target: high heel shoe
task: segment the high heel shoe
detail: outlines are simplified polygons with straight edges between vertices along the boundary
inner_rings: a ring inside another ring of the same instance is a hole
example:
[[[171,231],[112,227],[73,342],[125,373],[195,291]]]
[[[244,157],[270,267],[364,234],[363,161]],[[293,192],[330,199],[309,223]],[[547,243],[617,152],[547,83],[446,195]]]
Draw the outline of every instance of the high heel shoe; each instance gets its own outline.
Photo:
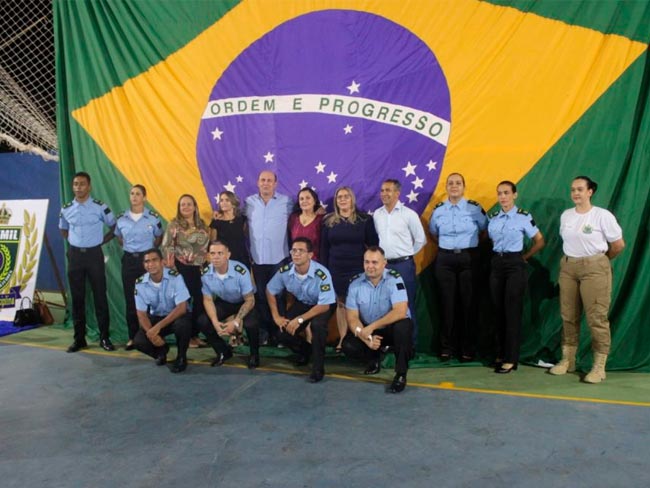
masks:
[[[507,368],[503,366],[509,363],[504,363],[495,368],[494,372],[498,374],[507,374],[513,371],[516,371],[518,367],[518,363],[511,364],[513,365]]]

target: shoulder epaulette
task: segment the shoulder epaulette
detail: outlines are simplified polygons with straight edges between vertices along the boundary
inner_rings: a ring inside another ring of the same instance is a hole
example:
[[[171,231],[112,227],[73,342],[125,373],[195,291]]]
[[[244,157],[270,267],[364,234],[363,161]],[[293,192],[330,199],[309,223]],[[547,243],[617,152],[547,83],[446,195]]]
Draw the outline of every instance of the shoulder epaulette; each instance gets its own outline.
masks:
[[[350,279],[350,283],[355,280],[361,276],[361,274],[357,274],[353,276]]]
[[[490,218],[494,218],[495,217],[499,214],[500,210],[496,210],[492,212],[489,215]]]
[[[435,205],[434,210],[444,205],[444,202],[443,201],[439,202],[439,203]]]
[[[397,271],[393,269],[390,269],[389,272],[390,275],[397,278],[402,276],[401,275],[398,271]]]
[[[477,201],[471,200],[467,200],[467,203],[480,207],[480,205]]]
[[[207,273],[209,269],[209,263],[204,263],[201,267],[201,275],[203,275]]]
[[[283,273],[289,270],[290,269],[290,265],[288,264],[286,264],[280,268],[279,271],[281,273]]]
[[[68,208],[73,205],[73,201],[71,201],[62,206],[63,209]]]
[[[518,208],[517,212],[518,214],[529,215],[529,212],[521,208]]]
[[[150,210],[149,212],[153,217],[160,218],[160,216],[157,212]]]
[[[97,204],[100,205],[104,205],[104,202],[98,199],[93,199],[92,201]]]
[[[326,280],[327,276],[325,272],[324,273],[321,269],[317,269],[315,272],[316,277],[317,276],[322,280]]]
[[[169,271],[169,275],[172,276],[179,276],[179,272],[177,270],[171,269]]]
[[[138,284],[143,282],[145,274],[144,276],[144,274],[142,275],[136,279],[135,283]]]
[[[238,264],[234,266],[234,268],[236,272],[237,272],[242,275],[245,275],[246,273],[246,269],[242,266]]]
[[[119,219],[125,215],[127,213],[124,211],[120,213],[116,216],[116,219]]]

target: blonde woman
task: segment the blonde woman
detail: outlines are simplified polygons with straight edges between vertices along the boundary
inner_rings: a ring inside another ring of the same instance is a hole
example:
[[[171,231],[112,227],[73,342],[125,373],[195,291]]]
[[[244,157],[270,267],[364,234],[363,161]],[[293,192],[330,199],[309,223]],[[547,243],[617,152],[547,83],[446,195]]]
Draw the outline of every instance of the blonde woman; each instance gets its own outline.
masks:
[[[166,266],[179,272],[183,278],[192,298],[193,336],[190,343],[190,347],[197,347],[203,343],[198,338],[198,319],[204,311],[201,289],[201,267],[206,260],[208,244],[210,236],[208,228],[200,217],[196,200],[192,195],[184,194],[179,198],[176,215],[169,224],[163,238],[162,250]]]
[[[320,262],[331,272],[334,286],[337,297],[337,306],[336,315],[339,334],[339,341],[336,347],[337,352],[341,351],[342,342],[348,329],[345,317],[345,299],[351,278],[364,272],[363,263],[363,257],[367,247],[378,245],[378,238],[372,217],[365,213],[358,210],[356,206],[356,199],[353,191],[350,187],[344,186],[337,189],[334,196],[334,211],[327,215],[324,220],[321,238]]]
[[[238,261],[244,264],[250,269],[251,262],[247,244],[248,240],[248,229],[246,217],[242,214],[238,197],[232,191],[224,191],[219,194],[218,201],[219,209],[215,213],[214,217],[210,225],[211,233],[211,241],[218,240],[226,244],[231,253],[231,259]]]

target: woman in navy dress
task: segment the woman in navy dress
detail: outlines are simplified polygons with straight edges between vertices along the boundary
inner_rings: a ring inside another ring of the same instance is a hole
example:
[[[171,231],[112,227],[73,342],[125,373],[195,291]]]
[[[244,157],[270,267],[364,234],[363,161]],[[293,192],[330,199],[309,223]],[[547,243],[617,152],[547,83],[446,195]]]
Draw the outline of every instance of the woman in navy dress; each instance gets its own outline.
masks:
[[[356,201],[354,193],[351,188],[344,186],[338,188],[334,196],[334,211],[325,217],[322,230],[321,243],[320,261],[331,273],[337,298],[337,309],[336,314],[339,339],[336,350],[340,352],[343,339],[347,331],[347,322],[345,318],[345,299],[351,278],[363,272],[363,256],[368,246],[377,245],[379,241],[372,217],[356,208]]]

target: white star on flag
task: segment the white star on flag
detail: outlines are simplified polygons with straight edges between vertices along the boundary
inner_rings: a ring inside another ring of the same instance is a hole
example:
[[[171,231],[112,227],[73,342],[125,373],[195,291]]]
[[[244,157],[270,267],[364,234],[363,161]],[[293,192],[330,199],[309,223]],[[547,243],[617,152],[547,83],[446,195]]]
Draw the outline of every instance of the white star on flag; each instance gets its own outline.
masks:
[[[301,190],[307,187],[308,183],[308,182],[303,179],[299,184],[299,186]]]
[[[405,177],[407,177],[410,175],[416,176],[415,171],[417,165],[412,165],[410,161],[408,161],[406,166],[401,169],[405,172]]]
[[[217,126],[211,133],[213,137],[213,140],[217,140],[215,139],[221,140],[221,136],[222,136],[224,132],[219,130],[219,129]]]
[[[419,193],[415,193],[412,189],[411,191],[407,196],[409,203],[416,202],[419,195]]]
[[[274,154],[269,151],[264,155],[263,156],[265,160],[265,163],[268,163],[273,162]]]
[[[315,193],[317,191],[316,187],[312,186],[310,187]]]
[[[328,182],[329,183],[335,183],[338,175],[332,171],[331,171],[329,175],[327,176]]]
[[[324,168],[325,170],[326,165],[319,161],[317,165],[315,167],[317,174],[320,173],[324,173]]]
[[[243,177],[240,175],[239,175],[236,177],[236,181],[239,183],[243,182]]]
[[[225,190],[229,191],[234,193],[236,186],[237,185],[232,184],[230,180],[229,180],[227,184],[223,186]]]
[[[428,164],[426,165],[429,171],[435,170],[438,163],[431,160],[430,160]]]
[[[321,205],[323,209],[323,210],[327,210],[328,205],[326,203],[322,202],[321,201]]]
[[[424,179],[420,178],[416,176],[415,181],[414,179],[411,183],[413,184],[414,188],[415,189],[419,188],[423,188],[423,185]]]
[[[343,129],[345,134],[351,134],[352,132],[353,126],[352,126],[348,124]]]
[[[360,83],[356,83],[353,79],[352,84],[346,87],[349,91],[349,93],[350,95],[354,93],[359,93]]]

